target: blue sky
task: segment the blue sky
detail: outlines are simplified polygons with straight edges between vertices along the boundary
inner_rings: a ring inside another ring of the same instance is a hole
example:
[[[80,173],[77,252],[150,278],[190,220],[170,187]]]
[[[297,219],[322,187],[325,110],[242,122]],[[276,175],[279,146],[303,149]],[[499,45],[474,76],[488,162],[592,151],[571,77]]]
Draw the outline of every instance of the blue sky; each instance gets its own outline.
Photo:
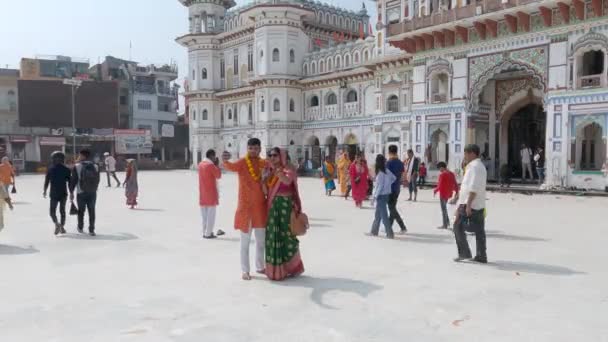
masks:
[[[187,66],[187,52],[174,41],[175,37],[188,33],[187,9],[175,0],[19,0],[17,1],[2,1],[2,18],[0,22],[0,35],[2,39],[0,46],[0,67],[18,68],[21,57],[34,57],[38,55],[61,55],[88,58],[93,65],[107,55],[129,59],[129,42],[132,42],[131,56],[133,60],[143,63],[165,64],[174,61],[180,66],[180,76]],[[361,1],[334,0],[327,3],[355,10],[361,9]],[[376,4],[367,0],[366,5],[371,17]],[[250,1],[236,0],[239,5],[248,3]]]

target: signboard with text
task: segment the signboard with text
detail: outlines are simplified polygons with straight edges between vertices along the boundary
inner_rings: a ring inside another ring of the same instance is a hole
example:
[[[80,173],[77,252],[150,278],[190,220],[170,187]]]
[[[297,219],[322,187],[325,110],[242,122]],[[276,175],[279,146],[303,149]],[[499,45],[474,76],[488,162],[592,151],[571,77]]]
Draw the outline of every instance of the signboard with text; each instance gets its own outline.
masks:
[[[116,129],[114,132],[116,154],[150,154],[152,151],[152,139],[151,132],[147,130],[128,129],[124,130]]]

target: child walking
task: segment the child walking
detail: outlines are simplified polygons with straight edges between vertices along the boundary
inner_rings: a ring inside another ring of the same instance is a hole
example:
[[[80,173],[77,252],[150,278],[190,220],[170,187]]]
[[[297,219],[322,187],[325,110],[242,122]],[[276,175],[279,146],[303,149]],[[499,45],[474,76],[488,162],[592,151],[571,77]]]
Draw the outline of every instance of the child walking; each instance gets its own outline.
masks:
[[[419,172],[418,185],[421,187],[425,185],[426,178],[427,174],[427,170],[426,166],[424,162],[421,162],[419,168]]]
[[[451,171],[447,169],[447,164],[444,162],[438,162],[437,167],[440,171],[440,173],[437,185],[434,191],[434,196],[439,191],[440,199],[440,205],[441,207],[443,224],[437,228],[440,229],[448,229],[450,225],[448,213],[447,208],[447,204],[450,199],[454,194],[458,195],[459,190],[455,175]]]

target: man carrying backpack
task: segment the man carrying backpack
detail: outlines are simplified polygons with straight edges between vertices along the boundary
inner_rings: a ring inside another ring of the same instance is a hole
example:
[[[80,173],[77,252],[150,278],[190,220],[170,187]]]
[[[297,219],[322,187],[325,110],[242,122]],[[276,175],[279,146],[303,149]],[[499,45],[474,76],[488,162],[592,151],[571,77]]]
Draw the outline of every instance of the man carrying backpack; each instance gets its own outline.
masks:
[[[99,167],[90,160],[91,152],[84,148],[80,153],[78,161],[72,171],[70,186],[70,199],[74,200],[74,189],[77,189],[78,221],[78,232],[83,234],[84,222],[84,215],[86,210],[88,210],[89,220],[89,236],[95,236],[95,208],[97,196],[97,191],[100,179]]]

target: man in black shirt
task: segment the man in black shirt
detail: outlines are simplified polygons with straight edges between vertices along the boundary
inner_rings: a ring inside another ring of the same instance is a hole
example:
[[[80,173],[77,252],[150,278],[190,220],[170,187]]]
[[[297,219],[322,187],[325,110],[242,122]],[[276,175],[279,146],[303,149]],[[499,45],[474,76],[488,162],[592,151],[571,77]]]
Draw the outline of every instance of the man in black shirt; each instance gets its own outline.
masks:
[[[46,198],[47,194],[47,190],[50,184],[50,215],[55,225],[55,229],[54,234],[57,235],[60,233],[65,235],[66,232],[64,228],[66,219],[66,212],[65,208],[68,195],[67,187],[70,180],[71,172],[69,168],[64,165],[65,160],[65,156],[60,150],[52,153],[51,157],[52,161],[52,166],[48,169],[45,180],[43,196]],[[56,211],[58,204],[60,212],[61,220],[59,223],[56,215]]]

